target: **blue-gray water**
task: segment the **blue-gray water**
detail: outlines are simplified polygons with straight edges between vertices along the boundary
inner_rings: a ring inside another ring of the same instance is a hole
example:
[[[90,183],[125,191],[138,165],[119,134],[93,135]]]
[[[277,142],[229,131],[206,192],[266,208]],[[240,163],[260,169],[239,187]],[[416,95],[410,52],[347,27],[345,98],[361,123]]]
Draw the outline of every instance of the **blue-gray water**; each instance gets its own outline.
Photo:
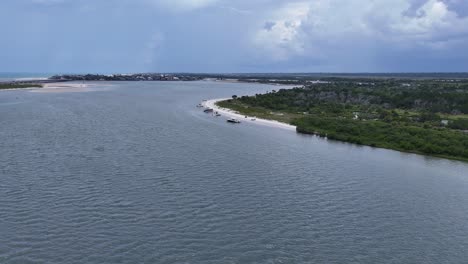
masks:
[[[298,135],[293,132],[250,124],[232,125],[203,113],[194,106],[203,99],[255,93],[278,88],[264,85],[204,82],[172,83],[155,82],[151,83],[116,83],[99,91],[78,93],[35,93],[27,91],[0,91],[0,263],[336,263],[468,263],[468,164],[452,161],[328,141],[311,136]]]

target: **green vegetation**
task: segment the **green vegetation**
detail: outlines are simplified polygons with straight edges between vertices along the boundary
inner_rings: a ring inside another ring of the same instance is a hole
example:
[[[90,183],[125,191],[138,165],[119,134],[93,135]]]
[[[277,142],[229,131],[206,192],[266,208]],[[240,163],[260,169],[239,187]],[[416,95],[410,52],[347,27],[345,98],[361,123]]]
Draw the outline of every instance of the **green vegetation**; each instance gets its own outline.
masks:
[[[14,89],[25,88],[42,87],[42,85],[38,84],[26,84],[8,83],[0,83],[0,90],[5,89]]]
[[[445,129],[426,128],[402,123],[389,123],[378,121],[372,121],[364,122],[356,120],[327,118],[308,117],[295,120],[293,123],[298,127],[298,132],[311,134],[315,134],[331,139],[366,145],[403,151],[467,160],[468,162],[468,135],[456,131]]]
[[[298,88],[276,91],[261,95],[237,97],[233,99],[218,103],[221,107],[230,108],[246,115],[286,122],[297,126],[297,131],[301,133],[314,134],[331,139],[359,144],[468,161],[468,81],[428,80],[381,80],[372,79],[362,80],[338,79],[325,83],[317,83]]]
[[[224,108],[228,108],[248,116],[254,116],[260,118],[281,121],[279,122],[289,123],[298,118],[303,117],[299,114],[289,113],[273,112],[270,110],[260,107],[251,107],[244,105],[238,100],[228,100],[226,101],[218,102],[217,105]]]

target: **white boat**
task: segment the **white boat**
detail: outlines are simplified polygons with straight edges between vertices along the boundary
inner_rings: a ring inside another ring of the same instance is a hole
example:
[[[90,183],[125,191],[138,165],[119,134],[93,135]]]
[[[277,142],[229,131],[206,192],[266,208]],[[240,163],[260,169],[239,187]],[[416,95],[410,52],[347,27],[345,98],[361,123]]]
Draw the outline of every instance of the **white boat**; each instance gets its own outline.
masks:
[[[238,119],[232,118],[231,118],[226,121],[229,123],[237,123],[235,124],[241,123]]]

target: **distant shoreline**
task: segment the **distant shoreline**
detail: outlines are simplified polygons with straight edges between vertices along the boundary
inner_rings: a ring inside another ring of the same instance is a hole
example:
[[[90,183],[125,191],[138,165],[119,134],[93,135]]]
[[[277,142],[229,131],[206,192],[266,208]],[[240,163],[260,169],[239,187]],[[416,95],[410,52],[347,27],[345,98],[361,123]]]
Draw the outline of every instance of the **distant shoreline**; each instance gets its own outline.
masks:
[[[6,88],[0,89],[0,91],[16,91],[23,90],[35,93],[65,93],[80,92],[103,91],[107,89],[100,86],[112,86],[110,85],[99,85],[100,89],[95,89],[96,85],[88,83],[82,83],[60,82],[49,82],[51,83],[46,83],[35,86],[28,87],[25,84],[25,87],[11,88]]]
[[[48,78],[20,78],[20,79],[5,81],[0,81],[0,91],[24,90],[39,89],[41,89],[45,87],[50,84],[64,83],[65,81],[46,79]]]

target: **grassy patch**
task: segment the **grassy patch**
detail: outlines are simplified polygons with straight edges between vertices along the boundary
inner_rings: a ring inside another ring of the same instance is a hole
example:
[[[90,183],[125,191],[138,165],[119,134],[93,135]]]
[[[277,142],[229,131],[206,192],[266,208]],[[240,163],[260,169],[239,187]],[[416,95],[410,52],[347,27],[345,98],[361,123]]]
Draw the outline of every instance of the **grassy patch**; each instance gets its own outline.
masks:
[[[14,84],[8,83],[10,84],[0,84],[0,90],[5,89],[13,89],[30,88],[39,88],[43,86],[39,84]]]
[[[280,121],[280,122],[289,123],[293,122],[295,119],[303,116],[302,114],[298,114],[278,111],[274,111],[261,107],[253,107],[242,103],[238,100],[227,100],[216,103],[219,107],[226,108],[236,111],[240,114],[245,115],[251,117],[256,117],[264,119]]]

